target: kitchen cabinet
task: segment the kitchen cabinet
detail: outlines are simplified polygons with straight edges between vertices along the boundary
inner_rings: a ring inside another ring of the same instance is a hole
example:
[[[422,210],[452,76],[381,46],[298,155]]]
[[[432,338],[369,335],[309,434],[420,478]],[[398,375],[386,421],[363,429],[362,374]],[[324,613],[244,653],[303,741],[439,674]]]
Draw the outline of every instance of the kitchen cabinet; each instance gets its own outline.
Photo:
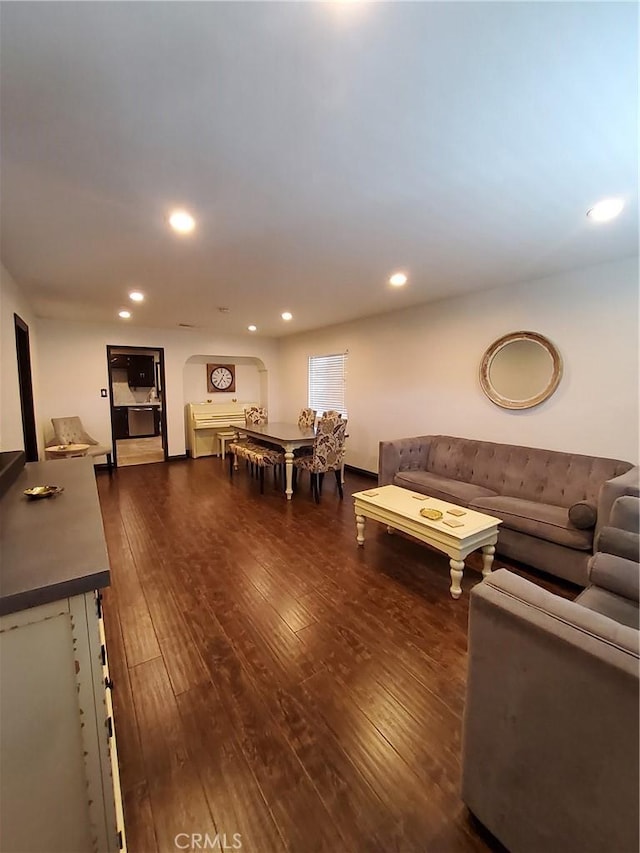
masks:
[[[125,439],[129,437],[128,414],[128,407],[124,406],[113,407],[113,436],[114,440]]]
[[[115,354],[110,357],[109,362],[111,369],[128,369],[129,365],[129,356],[125,354]]]
[[[2,662],[2,690],[0,694],[0,753],[3,757],[0,778],[0,849],[20,853],[87,851],[115,853],[126,848],[108,662],[103,622],[101,589],[109,585],[109,567],[92,460],[81,458],[26,464],[0,501],[2,564],[0,568],[0,658]],[[65,487],[59,497],[28,501],[22,490],[45,481]]]
[[[155,406],[154,409],[154,435],[157,436],[161,435],[161,410],[159,406]]]
[[[110,356],[109,362],[110,368],[120,370],[127,369],[127,380],[130,387],[150,388],[155,386],[155,361],[153,356],[130,354],[116,354]]]
[[[155,375],[154,360],[153,356],[129,355],[128,374],[128,385],[131,387],[145,387],[152,388],[155,384]]]

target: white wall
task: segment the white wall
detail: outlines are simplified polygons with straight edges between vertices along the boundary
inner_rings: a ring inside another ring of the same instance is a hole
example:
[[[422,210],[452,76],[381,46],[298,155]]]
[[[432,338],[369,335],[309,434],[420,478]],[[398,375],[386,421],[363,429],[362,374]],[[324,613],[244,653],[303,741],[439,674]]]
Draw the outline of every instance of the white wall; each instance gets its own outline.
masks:
[[[38,339],[34,315],[26,297],[5,268],[0,264],[0,450],[17,450],[24,449],[24,443],[19,388],[14,319],[14,312],[29,326],[29,337],[36,422],[38,418]],[[39,449],[42,449],[42,439],[38,436]]]
[[[307,356],[348,351],[346,396],[349,416],[347,463],[376,472],[379,440],[426,434],[446,434],[638,461],[638,258],[631,258],[535,281],[460,297],[284,339],[280,342],[280,367],[283,375],[282,416],[293,419],[307,400]],[[478,381],[478,367],[487,346],[506,333],[521,330],[535,331],[549,337],[561,351],[565,373],[554,396],[532,410],[503,410],[485,398]]]
[[[262,368],[262,362],[254,358],[220,358],[209,355],[197,355],[190,358],[184,368],[184,402],[203,402],[210,400],[215,403],[231,402],[234,398],[240,402],[255,403],[261,403],[261,389],[260,372]],[[207,373],[206,364],[231,363],[235,364],[236,388],[235,392],[208,392],[207,387]],[[268,406],[268,400],[263,403]]]
[[[39,429],[47,436],[52,435],[50,417],[78,414],[89,433],[101,443],[109,444],[111,439],[109,400],[100,396],[100,389],[108,387],[106,346],[165,348],[165,385],[164,393],[169,456],[185,454],[184,402],[184,367],[191,356],[203,353],[213,353],[219,359],[254,358],[264,363],[269,381],[268,404],[274,415],[278,413],[277,342],[258,338],[225,337],[191,331],[152,329],[112,324],[104,325],[72,323],[50,320],[38,320],[40,354],[40,384]]]

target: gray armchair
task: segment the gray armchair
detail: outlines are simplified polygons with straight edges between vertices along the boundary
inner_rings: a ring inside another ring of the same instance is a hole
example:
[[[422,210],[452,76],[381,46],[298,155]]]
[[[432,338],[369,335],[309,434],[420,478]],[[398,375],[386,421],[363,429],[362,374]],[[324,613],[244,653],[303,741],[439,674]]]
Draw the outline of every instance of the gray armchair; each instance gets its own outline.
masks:
[[[79,416],[71,416],[60,418],[53,418],[51,419],[54,430],[55,439],[58,444],[72,444],[76,443],[90,445],[86,455],[93,457],[106,456],[107,465],[110,475],[112,472],[112,452],[110,447],[100,445],[97,441],[88,434],[84,428]]]
[[[463,727],[462,797],[471,811],[512,853],[538,853],[542,850],[566,853],[631,853],[639,850],[639,605],[638,524],[640,499],[621,496],[613,505],[609,525],[600,530],[596,552],[589,564],[590,586],[573,601],[562,599],[501,568],[472,590],[470,601],[468,681]]]

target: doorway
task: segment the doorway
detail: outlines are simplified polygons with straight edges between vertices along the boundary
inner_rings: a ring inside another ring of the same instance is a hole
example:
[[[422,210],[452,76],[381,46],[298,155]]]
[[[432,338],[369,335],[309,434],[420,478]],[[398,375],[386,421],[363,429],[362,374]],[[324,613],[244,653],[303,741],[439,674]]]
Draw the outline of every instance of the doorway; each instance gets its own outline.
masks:
[[[163,462],[168,459],[167,441],[164,354],[164,348],[107,345],[107,355],[112,434],[114,453],[114,464],[118,467]]]
[[[18,315],[14,313],[14,321],[20,398],[25,456],[27,462],[38,461],[38,452],[33,393],[29,335],[29,330],[27,325]]]

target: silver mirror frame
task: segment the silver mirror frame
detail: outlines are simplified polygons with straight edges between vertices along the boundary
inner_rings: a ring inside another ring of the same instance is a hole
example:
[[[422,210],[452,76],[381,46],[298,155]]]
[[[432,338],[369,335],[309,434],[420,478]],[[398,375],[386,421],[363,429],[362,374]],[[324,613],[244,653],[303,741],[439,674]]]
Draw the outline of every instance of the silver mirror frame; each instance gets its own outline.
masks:
[[[538,333],[527,331],[517,331],[503,336],[490,345],[484,354],[480,365],[479,376],[481,387],[488,398],[497,405],[509,409],[522,409],[534,407],[550,397],[556,389],[562,376],[562,361],[559,351],[551,341]],[[532,341],[543,347],[552,359],[552,374],[547,386],[534,396],[521,400],[512,400],[501,395],[492,384],[490,378],[490,371],[493,360],[502,349],[515,341]]]

